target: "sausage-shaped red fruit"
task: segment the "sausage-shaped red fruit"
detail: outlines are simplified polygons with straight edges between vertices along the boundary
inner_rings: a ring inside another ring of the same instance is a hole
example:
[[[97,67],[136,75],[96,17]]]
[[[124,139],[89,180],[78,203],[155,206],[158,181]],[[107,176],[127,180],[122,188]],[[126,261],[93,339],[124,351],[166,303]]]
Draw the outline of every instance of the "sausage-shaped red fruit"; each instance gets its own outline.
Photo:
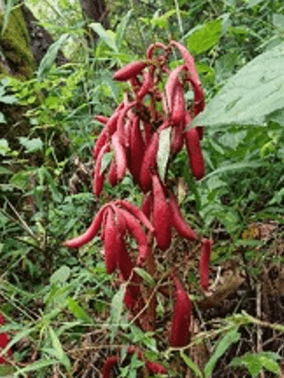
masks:
[[[177,202],[176,199],[172,193],[170,193],[169,208],[170,206],[171,218],[173,227],[175,228],[179,235],[187,239],[192,241],[196,240],[196,237],[194,232],[186,222],[180,210]]]
[[[142,212],[145,214],[148,219],[150,219],[152,213],[153,207],[153,196],[151,192],[147,194],[144,199],[141,208]]]
[[[193,128],[186,132],[185,133],[185,138],[186,146],[189,158],[189,161],[192,173],[194,177],[198,180],[204,177],[205,172],[204,161],[201,148],[199,136],[198,132],[196,128]]]
[[[139,125],[139,119],[138,115],[133,117],[132,127],[130,132],[129,165],[129,169],[134,179],[137,183],[138,184],[140,184],[140,178],[141,166],[144,154],[145,149],[145,145]]]
[[[110,164],[109,173],[109,182],[111,186],[116,186],[118,183],[117,173],[117,169],[116,164],[114,160],[112,160]]]
[[[183,57],[184,60],[192,78],[197,84],[201,85],[200,82],[197,72],[195,68],[194,59],[190,53],[186,48],[185,46],[176,41],[171,41],[170,44],[171,45],[175,46],[180,52]]]
[[[191,321],[191,309],[192,307],[191,302],[187,293],[183,288],[179,280],[174,276],[175,290],[175,302],[173,314],[171,333],[170,338],[170,342],[171,346],[176,347],[182,347],[188,344],[189,340],[190,331],[189,329]]]
[[[99,231],[100,230],[103,218],[104,212],[109,205],[107,204],[106,204],[99,210],[91,224],[84,234],[81,235],[77,237],[64,242],[63,245],[67,247],[74,248],[79,248],[91,241],[96,235]]]
[[[103,370],[103,378],[110,378],[111,376],[111,370],[113,366],[117,364],[119,360],[117,356],[108,356],[104,363]]]
[[[171,229],[171,220],[170,211],[164,191],[162,185],[158,176],[153,174],[152,178],[153,188],[153,223],[155,230],[155,235],[158,247],[164,251],[168,249],[171,243],[172,234]]]
[[[95,165],[94,173],[93,190],[94,194],[96,194],[96,196],[100,196],[101,193],[103,189],[104,177],[104,173],[102,172],[101,171],[102,160],[105,153],[110,152],[110,147],[109,143],[105,145],[104,145],[102,149],[100,151],[97,159]]]
[[[109,118],[101,115],[97,115],[93,117],[95,118],[94,119],[99,122],[105,125],[106,125],[109,120]]]
[[[8,336],[6,332],[4,332],[0,334],[0,351],[6,348],[10,341]],[[0,359],[0,364],[5,364],[6,362],[6,361],[5,357],[1,356]],[[2,325],[4,324],[4,320],[2,316],[2,314],[0,314],[0,325]],[[12,355],[12,351],[10,348],[7,353],[10,358]]]
[[[107,208],[107,214],[104,226],[104,244],[105,258],[106,270],[108,274],[109,274],[113,273],[117,265],[116,247],[116,243],[117,227],[114,221],[114,215],[113,211],[109,208],[108,210]]]
[[[156,166],[156,158],[159,145],[159,135],[156,131],[152,136],[150,141],[145,151],[141,167],[140,176],[140,181],[142,190],[146,193],[147,192],[151,189],[152,177],[152,171]]]
[[[209,239],[203,239],[202,242],[202,246],[200,260],[199,268],[200,280],[200,286],[201,286],[203,290],[207,290],[209,285],[209,266],[211,254],[212,241]]]
[[[181,65],[174,69],[170,74],[167,81],[166,86],[165,84],[166,99],[169,111],[171,114],[173,107],[173,102],[176,89],[180,84],[181,87],[181,84],[179,78],[179,74],[184,70],[185,66]]]
[[[113,114],[109,119],[99,136],[93,149],[93,159],[96,160],[100,151],[107,142],[113,133],[116,131],[118,118],[121,110],[124,106],[123,102],[117,108]]]
[[[150,245],[149,247],[147,237],[141,225],[133,215],[125,210],[121,209],[118,210],[122,213],[124,217],[126,222],[126,226],[129,232],[136,240],[138,247],[138,265],[142,265],[149,257],[151,252]]]
[[[128,64],[122,68],[115,72],[114,76],[113,74],[113,79],[119,81],[126,81],[137,75],[146,67],[147,63],[144,61],[136,61]]]
[[[112,145],[115,153],[115,157],[117,172],[117,179],[119,183],[123,178],[125,174],[127,166],[127,163],[126,152],[122,144],[121,144],[118,136],[115,132],[112,137]]]
[[[150,232],[154,233],[155,232],[155,228],[154,227],[149,220],[142,211],[142,210],[137,207],[131,203],[125,200],[119,200],[115,202],[122,207],[123,207],[128,211],[133,214],[136,218],[150,230]]]

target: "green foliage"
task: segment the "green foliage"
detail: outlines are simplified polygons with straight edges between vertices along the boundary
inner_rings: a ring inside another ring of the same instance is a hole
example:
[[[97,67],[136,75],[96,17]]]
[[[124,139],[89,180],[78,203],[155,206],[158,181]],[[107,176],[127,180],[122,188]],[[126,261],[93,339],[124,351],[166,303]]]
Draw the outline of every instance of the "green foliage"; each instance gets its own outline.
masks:
[[[239,367],[239,366],[247,368],[252,378],[256,378],[264,369],[278,375],[279,373],[279,364],[276,362],[281,358],[278,354],[271,352],[263,352],[261,353],[254,353],[256,354],[249,353],[245,355],[240,357],[236,357],[231,361],[230,366],[235,367]]]
[[[172,1],[150,3],[140,2],[125,12],[125,3],[111,2],[111,30],[105,30],[99,22],[90,25],[100,38],[94,50],[88,48],[78,2],[65,0],[42,2],[28,1],[42,23],[54,36],[57,41],[50,48],[33,78],[23,83],[15,78],[3,79],[0,85],[0,104],[25,107],[25,118],[29,125],[28,135],[19,136],[15,148],[6,135],[0,138],[1,177],[0,192],[1,311],[7,315],[7,325],[14,347],[21,339],[28,340],[28,346],[14,357],[18,363],[28,361],[28,365],[12,373],[17,377],[31,372],[37,377],[53,375],[70,376],[74,361],[68,348],[74,344],[79,351],[86,336],[95,329],[103,329],[103,341],[109,344],[109,335],[114,343],[137,344],[150,359],[163,362],[168,358],[167,351],[162,353],[165,323],[155,332],[142,332],[128,317],[123,308],[124,285],[114,294],[112,283],[102,263],[101,242],[98,238],[78,251],[67,250],[62,244],[65,239],[80,234],[103,203],[114,196],[133,199],[140,204],[140,196],[128,176],[116,189],[106,185],[106,196],[96,200],[90,192],[91,173],[81,182],[77,193],[70,193],[69,181],[77,167],[83,167],[86,173],[94,142],[102,127],[93,118],[94,114],[110,115],[114,106],[122,100],[124,84],[114,84],[111,79],[113,70],[138,57],[148,44],[159,40],[167,43],[170,38],[182,40],[193,53],[207,96],[206,111],[196,119],[196,124],[208,125],[202,142],[208,173],[201,182],[195,183],[189,172],[185,155],[182,151],[175,159],[171,175],[183,172],[187,185],[184,197],[183,213],[204,236],[218,226],[229,235],[216,248],[213,258],[215,264],[235,258],[235,247],[246,248],[244,255],[253,266],[249,273],[252,281],[256,278],[267,253],[260,241],[241,239],[242,231],[253,220],[270,218],[283,223],[283,165],[284,157],[283,118],[283,6],[280,1],[257,0],[241,1],[179,1],[180,13]],[[180,351],[181,360],[198,377],[212,377],[219,363],[241,339],[243,330],[239,325],[253,329],[254,324],[244,317],[235,319],[234,328],[221,325],[215,331],[220,335],[217,342],[214,332],[205,334],[215,346],[204,370],[192,360],[187,350]],[[271,352],[247,353],[230,360],[230,368],[245,367],[254,378],[264,369],[278,374],[278,354]],[[169,157],[169,136],[166,129],[160,139],[158,167],[162,177]],[[145,364],[134,354],[120,373],[121,377],[137,377],[137,370]],[[156,288],[156,281],[143,269],[136,267],[135,271],[148,287]],[[69,64],[56,68],[54,61],[59,47],[68,55]],[[2,30],[7,37],[10,8],[6,12]],[[159,311],[167,314],[167,307],[161,299]],[[109,165],[110,154],[103,160],[102,171]],[[29,354],[39,355],[37,362],[29,361]],[[10,123],[0,112],[0,123]],[[169,376],[176,377],[177,372],[169,370]],[[192,271],[194,285],[196,281],[196,272]],[[24,55],[24,44],[18,50]]]

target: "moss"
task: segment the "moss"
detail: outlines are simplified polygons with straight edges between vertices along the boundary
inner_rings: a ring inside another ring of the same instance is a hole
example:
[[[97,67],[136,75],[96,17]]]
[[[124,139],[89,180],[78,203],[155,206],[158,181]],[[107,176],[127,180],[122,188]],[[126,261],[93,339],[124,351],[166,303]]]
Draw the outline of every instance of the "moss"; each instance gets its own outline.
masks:
[[[17,7],[11,12],[8,24],[4,32],[0,34],[0,44],[3,55],[4,54],[5,58],[8,63],[12,74],[22,79],[30,79],[33,75],[33,71],[35,66],[33,56],[29,44],[29,37],[24,17],[20,7]],[[7,70],[0,64],[0,73],[7,74]],[[3,14],[0,17],[0,28],[3,29]]]

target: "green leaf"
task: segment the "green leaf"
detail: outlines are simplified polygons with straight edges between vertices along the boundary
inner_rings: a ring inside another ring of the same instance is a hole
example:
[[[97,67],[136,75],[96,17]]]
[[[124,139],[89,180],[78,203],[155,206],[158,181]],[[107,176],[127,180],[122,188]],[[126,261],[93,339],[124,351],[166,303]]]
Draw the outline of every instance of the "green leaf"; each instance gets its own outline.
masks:
[[[247,8],[251,8],[254,7],[254,6],[259,4],[265,0],[250,0],[247,4]]]
[[[196,377],[198,377],[203,378],[204,376],[202,372],[199,368],[198,365],[193,362],[191,358],[182,351],[181,350],[180,354],[182,358],[186,364],[194,373]]]
[[[112,159],[113,159],[114,155],[114,153],[113,152],[109,152],[104,154],[102,159],[100,173],[102,174],[106,171],[110,164]]]
[[[14,3],[15,5],[15,0],[8,0],[5,5],[5,2],[4,1],[5,6],[4,19],[2,28],[1,33],[3,36],[8,25],[11,13],[13,11]],[[3,2],[2,3],[3,5]]]
[[[170,152],[171,132],[171,128],[169,127],[164,130],[162,130],[159,136],[159,146],[157,156],[157,163],[158,167],[159,175],[162,181],[166,180],[165,179],[166,170],[169,158]]]
[[[248,353],[242,356],[234,358],[228,366],[235,367],[243,366],[248,369],[252,377],[255,378],[259,375],[262,369],[265,368],[275,374],[279,374],[279,365],[276,361],[280,359],[279,355],[273,352],[264,352],[260,353]]]
[[[69,371],[71,370],[71,364],[69,358],[63,349],[59,339],[54,331],[51,327],[49,327],[49,331],[53,346],[55,355],[59,362],[63,365],[64,365],[68,372]]]
[[[203,53],[207,51],[215,45],[219,40],[221,36],[222,30],[222,19],[221,18],[214,20],[205,24],[196,30],[192,32],[186,41],[187,48],[194,54],[199,54]]]
[[[23,137],[19,137],[19,140],[21,144],[25,147],[27,152],[34,152],[42,149],[43,147],[43,143],[41,139],[39,138],[27,139],[29,138]]]
[[[118,48],[119,49],[122,43],[127,27],[127,26],[129,23],[133,12],[132,9],[127,12],[127,13],[122,19],[116,30],[116,33],[115,44]]]
[[[0,141],[0,155],[5,156],[10,152],[10,150],[9,145],[7,140],[3,138],[1,138]],[[1,117],[1,113],[0,115]]]
[[[273,14],[273,21],[272,21],[274,26],[282,30],[284,30],[284,15],[280,14]]]
[[[225,353],[232,344],[237,342],[240,338],[242,334],[239,333],[237,328],[234,328],[223,337],[217,345],[215,350],[213,354],[210,358],[206,365],[204,370],[205,376],[205,378],[209,378],[212,374],[215,366],[220,357]]]
[[[117,331],[120,321],[122,313],[123,306],[123,302],[126,286],[126,284],[122,284],[119,290],[114,296],[111,303],[110,314],[111,328],[111,332],[110,337],[112,342]]]
[[[160,16],[156,16],[152,18],[151,23],[152,25],[157,26],[158,26],[165,29],[167,26],[167,22],[168,18],[175,14],[176,13],[176,9],[171,9],[164,14]]]
[[[18,371],[14,373],[13,377],[18,377],[19,375],[23,376],[24,374],[24,373],[38,370],[42,369],[51,365],[54,365],[58,363],[59,362],[55,359],[42,359],[30,364],[24,368],[19,370]]]
[[[14,375],[15,371],[15,367],[13,366],[1,364],[0,367],[0,377],[12,378],[16,375]]]
[[[64,283],[69,279],[71,271],[69,267],[65,265],[64,265],[54,272],[50,278],[50,283],[53,284],[60,283]]]
[[[28,171],[21,171],[13,175],[9,181],[10,184],[19,189],[25,191],[27,190],[30,180],[30,176]]]
[[[18,102],[18,100],[15,96],[11,95],[4,95],[6,96],[1,96],[0,98],[0,102],[7,104],[14,104]]]
[[[205,179],[207,180],[208,178],[213,176],[216,175],[237,170],[241,170],[251,168],[257,168],[260,166],[264,166],[266,165],[262,162],[257,162],[251,161],[253,162],[248,162],[236,163],[228,164],[219,168],[212,172],[206,175]]]
[[[135,267],[134,270],[149,286],[154,287],[155,287],[156,283],[154,279],[152,277],[148,272],[141,268]]]
[[[5,117],[4,116],[2,112],[0,112],[0,123],[6,123]]]
[[[118,49],[115,42],[115,35],[114,33],[110,33],[110,31],[106,31],[103,26],[99,23],[91,23],[89,26],[94,30],[105,43],[105,44],[109,46],[113,51],[118,52]]]
[[[47,75],[51,68],[55,60],[59,50],[69,37],[69,35],[67,34],[63,34],[59,39],[59,40],[55,42],[49,47],[47,52],[41,61],[37,72],[37,77],[38,81],[42,81]]]
[[[80,320],[86,323],[92,324],[92,320],[86,312],[73,298],[69,297],[67,300],[67,303],[69,311],[79,320]]]
[[[284,43],[258,56],[240,70],[238,73],[231,77],[222,89],[210,102],[207,106],[205,111],[198,115],[191,124],[191,127],[198,125],[204,125],[213,127],[230,125],[234,124],[255,125],[265,125],[268,115],[280,109],[284,109],[284,71],[282,67],[284,66]]]

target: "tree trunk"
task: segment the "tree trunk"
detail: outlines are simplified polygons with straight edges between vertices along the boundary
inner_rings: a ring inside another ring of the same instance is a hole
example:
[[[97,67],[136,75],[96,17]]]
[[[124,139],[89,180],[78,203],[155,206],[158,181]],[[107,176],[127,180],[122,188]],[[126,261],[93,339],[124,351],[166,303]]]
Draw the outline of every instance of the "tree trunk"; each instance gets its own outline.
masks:
[[[87,23],[89,23],[89,21],[94,21],[100,23],[104,26],[105,29],[109,29],[110,25],[108,19],[108,10],[107,8],[104,0],[81,0],[81,3],[82,11]],[[98,37],[96,33],[92,30],[91,31],[91,35],[92,37],[91,44],[93,44],[97,41]]]

